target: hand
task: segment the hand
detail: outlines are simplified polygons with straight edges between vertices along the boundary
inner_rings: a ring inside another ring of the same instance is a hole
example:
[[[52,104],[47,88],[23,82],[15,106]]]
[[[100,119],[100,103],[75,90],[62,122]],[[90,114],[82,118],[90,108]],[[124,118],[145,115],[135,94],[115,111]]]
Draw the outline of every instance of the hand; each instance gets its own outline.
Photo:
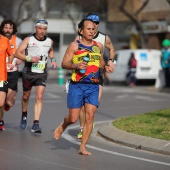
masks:
[[[113,61],[109,60],[107,66],[109,66],[108,71],[109,69],[109,73],[113,73],[114,69],[114,65]]]
[[[55,61],[52,61],[51,63],[51,67],[52,69],[56,69],[58,67]]]
[[[7,65],[11,71],[14,67],[14,65],[13,64],[7,64]]]
[[[37,62],[41,59],[40,58],[39,56],[35,56],[27,55],[25,60],[28,62],[37,63],[39,63]]]
[[[39,56],[35,56],[31,57],[31,58],[30,62],[35,63],[39,63],[37,62],[41,59],[40,58]]]
[[[84,62],[82,62],[78,64],[78,68],[79,70],[84,69],[86,69],[88,67],[88,63],[83,61]]]
[[[108,65],[105,66],[105,71],[108,73],[113,73],[113,72],[110,66]]]

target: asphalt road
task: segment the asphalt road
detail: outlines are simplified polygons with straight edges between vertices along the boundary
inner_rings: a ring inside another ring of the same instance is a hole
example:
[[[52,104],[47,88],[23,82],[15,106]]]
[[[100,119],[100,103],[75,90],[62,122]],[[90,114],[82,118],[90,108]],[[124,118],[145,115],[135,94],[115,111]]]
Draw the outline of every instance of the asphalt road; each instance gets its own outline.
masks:
[[[47,85],[46,91],[44,97],[44,105],[42,115],[40,121],[40,125],[42,129],[42,134],[33,134],[30,132],[33,120],[33,110],[35,98],[34,89],[30,99],[28,113],[29,113],[28,120],[28,126],[26,130],[21,130],[19,126],[21,113],[21,106],[20,101],[22,93],[22,87],[19,81],[19,90],[15,106],[5,113],[5,117],[4,118],[6,130],[0,133],[0,170],[16,170],[20,169],[25,170],[73,170],[105,170],[103,169],[112,170],[170,170],[170,157],[168,156],[135,149],[113,143],[104,139],[97,134],[97,131],[99,127],[109,121],[122,116],[127,116],[165,108],[169,108],[170,95],[167,93],[158,93],[149,91],[147,86],[143,87],[130,88],[125,86],[105,86],[102,99],[101,104],[96,113],[95,118],[95,127],[88,143],[87,148],[93,154],[90,156],[83,156],[76,153],[78,149],[81,141],[75,138],[78,131],[79,126],[78,122],[67,129],[59,140],[57,142],[53,137],[54,129],[59,125],[65,115],[67,115],[68,111],[66,107],[66,94],[64,91],[64,86],[57,85],[57,81],[50,81]]]

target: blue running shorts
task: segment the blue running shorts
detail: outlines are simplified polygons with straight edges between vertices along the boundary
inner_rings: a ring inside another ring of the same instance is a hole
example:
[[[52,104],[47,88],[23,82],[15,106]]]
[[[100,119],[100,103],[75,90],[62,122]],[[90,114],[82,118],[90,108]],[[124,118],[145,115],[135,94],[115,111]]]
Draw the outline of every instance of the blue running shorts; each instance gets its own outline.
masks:
[[[97,84],[89,84],[75,83],[71,83],[70,81],[69,88],[69,89],[67,97],[67,107],[70,108],[80,108],[86,103],[94,105],[98,107],[99,103],[98,99],[99,93],[99,85]]]

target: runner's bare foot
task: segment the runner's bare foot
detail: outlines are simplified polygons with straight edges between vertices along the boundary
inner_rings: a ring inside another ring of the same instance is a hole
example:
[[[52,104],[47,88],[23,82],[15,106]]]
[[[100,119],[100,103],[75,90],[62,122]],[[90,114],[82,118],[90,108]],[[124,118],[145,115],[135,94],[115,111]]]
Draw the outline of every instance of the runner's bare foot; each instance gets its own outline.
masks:
[[[57,141],[58,140],[63,132],[64,132],[65,128],[63,128],[63,123],[64,125],[63,121],[56,129],[54,132],[54,137]]]
[[[82,148],[78,150],[78,154],[86,155],[90,155],[92,154],[85,149],[86,148],[82,149]]]

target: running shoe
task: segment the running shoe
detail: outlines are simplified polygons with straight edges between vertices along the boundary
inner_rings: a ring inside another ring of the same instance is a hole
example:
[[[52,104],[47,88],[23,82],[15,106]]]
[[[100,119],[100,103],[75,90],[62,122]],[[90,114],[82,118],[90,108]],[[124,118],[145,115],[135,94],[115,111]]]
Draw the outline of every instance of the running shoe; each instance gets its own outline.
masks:
[[[36,133],[42,133],[40,126],[39,128],[39,123],[34,123],[32,127],[31,132]]]
[[[27,125],[27,117],[23,116],[21,116],[21,120],[20,125],[21,129],[24,129],[22,130],[26,129]]]
[[[81,128],[77,136],[78,139],[82,139],[83,132],[83,128],[82,130]]]
[[[0,131],[4,131],[5,129],[4,122],[2,120],[0,123]]]
[[[5,104],[4,108],[6,112],[7,111],[10,109],[10,106],[6,104]]]

